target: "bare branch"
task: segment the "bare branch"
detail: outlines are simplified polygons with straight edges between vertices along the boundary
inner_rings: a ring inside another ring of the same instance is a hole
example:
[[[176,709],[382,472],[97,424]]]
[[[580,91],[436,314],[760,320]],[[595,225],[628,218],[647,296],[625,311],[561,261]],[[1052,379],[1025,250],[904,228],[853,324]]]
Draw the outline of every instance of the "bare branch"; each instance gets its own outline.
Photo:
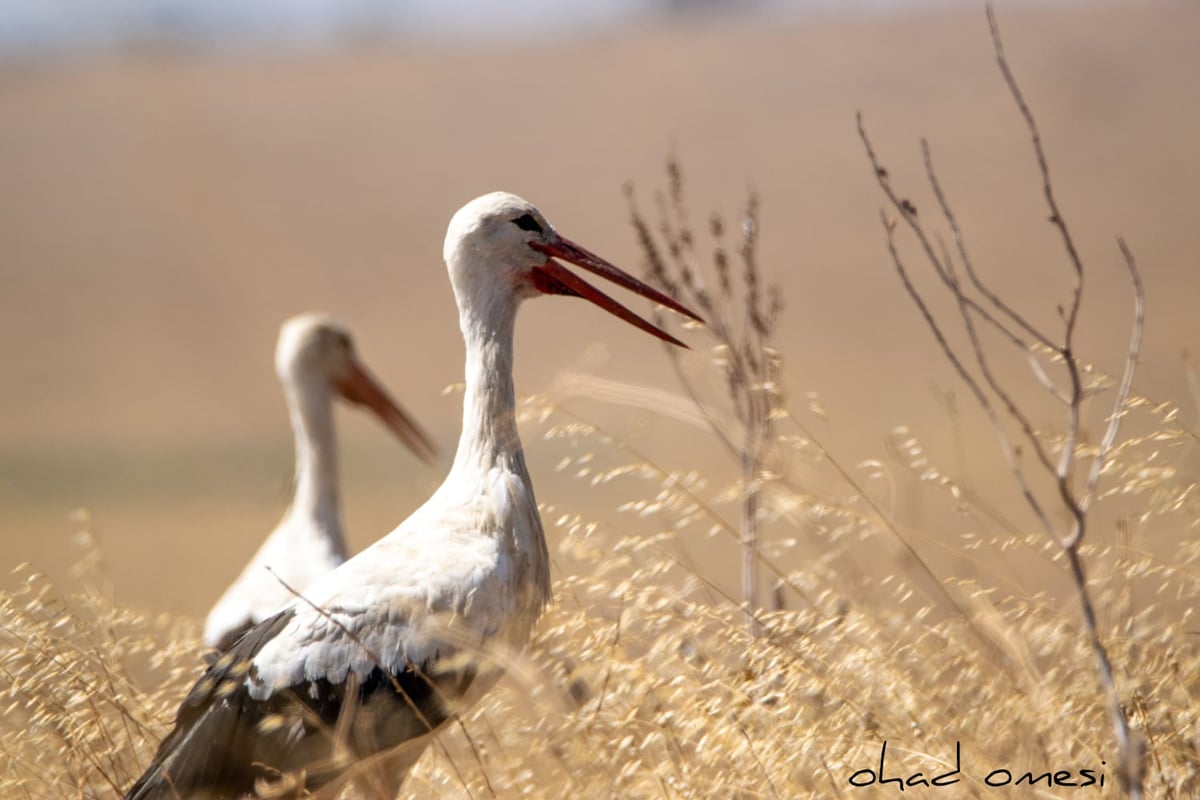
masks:
[[[904,219],[913,231],[942,282],[954,292],[954,279],[949,269],[937,256],[927,234],[917,220],[916,208],[909,199],[898,196],[891,187],[888,172],[880,162],[865,131],[862,112],[858,111],[856,116],[859,135],[866,149],[868,157],[873,167],[877,182],[900,217]],[[1016,344],[1024,348],[1028,345],[971,297],[964,296],[964,301],[970,309]]]
[[[1050,213],[1049,220],[1059,231],[1076,277],[1070,309],[1066,316],[1067,329],[1064,347],[1070,349],[1081,302],[1083,286],[1083,268],[1081,259],[1057,203],[1050,179],[1049,168],[1036,121],[1011,70],[1006,57],[994,7],[989,3],[986,7],[987,18],[997,62],[1011,95],[1016,103],[1030,133],[1043,185],[1043,190]]]
[[[967,333],[976,362],[988,386],[1004,407],[1008,414],[1015,419],[1038,459],[1047,470],[1054,472],[1054,468],[1028,416],[1024,413],[997,379],[991,369],[987,353],[977,331],[959,281],[947,262],[948,274],[950,278],[950,288],[959,309],[964,329]],[[890,243],[889,248],[894,249]]]
[[[1089,643],[1100,674],[1100,681],[1105,693],[1109,713],[1117,742],[1121,760],[1118,770],[1118,776],[1123,789],[1131,800],[1141,800],[1145,758],[1144,741],[1133,733],[1121,702],[1108,652],[1100,638],[1095,611],[1087,585],[1086,575],[1078,547],[1072,546],[1065,549],[1084,618]]]
[[[1084,266],[1055,198],[1046,157],[1037,124],[1009,66],[993,7],[987,4],[987,17],[997,63],[1031,137],[1051,222],[1060,233],[1075,278],[1068,307],[1058,309],[1063,326],[1061,343],[1056,344],[1001,298],[975,273],[960,226],[935,173],[930,146],[922,139],[925,170],[972,286],[1008,324],[995,320],[968,297],[943,244],[941,255],[936,254],[911,202],[895,193],[864,132],[861,112],[858,117],[859,133],[882,191],[915,234],[929,262],[958,305],[960,317],[982,380],[969,373],[910,279],[897,251],[892,223],[884,217],[888,249],[904,285],[951,364],[967,384],[991,422],[1004,455],[1029,506],[1066,557],[1080,603],[1086,635],[1093,654],[1120,753],[1120,783],[1129,799],[1141,800],[1145,747],[1129,728],[1107,651],[1102,641],[1080,551],[1086,533],[1087,515],[1101,475],[1115,446],[1132,387],[1144,326],[1144,291],[1133,255],[1122,239],[1118,241],[1134,289],[1134,319],[1123,373],[1103,436],[1090,463],[1082,498],[1076,495],[1073,477],[1083,422],[1085,399],[1094,392],[1084,386],[1084,367],[1073,348],[1084,286]],[[1052,463],[1030,420],[993,373],[973,315],[979,314],[1025,351],[1034,378],[1068,409],[1057,462]],[[1019,425],[1021,432],[1051,476],[1063,509],[1071,518],[1066,532],[1056,529],[1034,495],[1011,442],[992,403],[989,391]],[[1037,357],[1036,346],[1045,347],[1061,360],[1070,385],[1064,391],[1050,378]],[[1025,346],[1010,324],[1032,339],[1035,347]]]
[[[1025,499],[1048,535],[1053,536],[1053,525],[1043,509],[1027,480],[1018,453],[988,396],[974,377],[967,370],[949,343],[924,300],[913,284],[896,248],[894,236],[894,226],[881,210],[881,216],[885,230],[889,252],[906,290],[924,318],[942,350],[956,371],[966,384],[987,415],[1004,455]]]
[[[1138,361],[1144,329],[1145,300],[1144,287],[1133,255],[1123,237],[1117,239],[1134,291],[1134,319],[1124,369],[1107,427],[1092,462],[1084,494],[1080,501],[1081,508],[1086,512],[1095,496],[1095,491],[1108,457],[1116,441],[1130,395]]]
[[[1031,350],[1027,354],[1027,359],[1031,372],[1038,381],[1051,395],[1064,404],[1070,405],[1071,398],[1064,393],[1053,381],[1045,371],[1037,357],[1037,353]]]
[[[932,159],[931,149],[926,139],[922,138],[921,143],[926,173],[944,217],[952,232],[958,252],[968,276],[975,287],[990,303],[1030,336],[1044,346],[1054,348],[1053,343],[1044,335],[1030,324],[1024,317],[1009,306],[980,279],[974,269],[973,264],[967,252],[965,242],[956,217],[945,196],[935,171]],[[1028,349],[1028,345],[1005,326],[997,322],[995,326],[1015,344],[1023,349]]]

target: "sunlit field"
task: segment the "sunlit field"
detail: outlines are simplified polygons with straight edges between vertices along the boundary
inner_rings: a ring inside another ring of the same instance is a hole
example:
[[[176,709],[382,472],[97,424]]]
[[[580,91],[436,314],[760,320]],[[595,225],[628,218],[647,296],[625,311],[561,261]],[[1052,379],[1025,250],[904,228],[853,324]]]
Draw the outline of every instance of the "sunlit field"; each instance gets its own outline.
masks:
[[[1200,797],[1200,567],[1196,279],[1200,12],[1189,4],[999,8],[1009,85],[981,9],[742,22],[719,18],[571,41],[400,49],[386,45],[267,55],[142,51],[0,67],[0,238],[7,243],[0,290],[0,535],[8,555],[0,598],[0,798],[118,797],[143,770],[202,666],[201,618],[281,514],[288,497],[289,437],[270,358],[278,322],[301,309],[324,308],[351,325],[363,356],[442,446],[438,467],[423,467],[362,415],[340,410],[345,516],[354,550],[387,532],[438,485],[452,456],[461,410],[461,342],[440,252],[448,215],[469,197],[502,187],[530,197],[573,238],[698,307],[710,324],[670,327],[692,350],[676,354],[583,303],[528,303],[516,337],[519,422],[554,561],[554,598],[527,653],[488,653],[508,670],[500,685],[448,724],[410,778],[402,797],[685,797],[694,798],[1059,797]]]

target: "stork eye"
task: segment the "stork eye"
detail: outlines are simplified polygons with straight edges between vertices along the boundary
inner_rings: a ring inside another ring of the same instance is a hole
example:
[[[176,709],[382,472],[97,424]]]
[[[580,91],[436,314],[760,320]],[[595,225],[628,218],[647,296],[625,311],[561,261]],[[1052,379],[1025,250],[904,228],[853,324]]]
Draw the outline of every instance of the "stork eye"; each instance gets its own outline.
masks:
[[[527,213],[511,221],[518,227],[524,230],[544,234],[543,228],[531,214]]]

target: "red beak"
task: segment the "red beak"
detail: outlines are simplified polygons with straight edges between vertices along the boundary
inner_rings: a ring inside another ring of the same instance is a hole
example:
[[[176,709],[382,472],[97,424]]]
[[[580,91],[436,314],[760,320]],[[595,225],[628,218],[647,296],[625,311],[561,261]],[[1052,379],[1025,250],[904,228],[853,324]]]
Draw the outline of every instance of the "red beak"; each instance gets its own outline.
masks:
[[[351,357],[346,374],[337,380],[334,385],[339,394],[349,402],[366,406],[415,454],[426,463],[432,463],[436,456],[436,448],[431,439],[425,432],[389,395],[358,361]]]
[[[559,257],[698,322],[705,323],[700,316],[673,299],[580,246],[556,234],[550,234],[554,237],[549,243],[530,242],[530,247],[550,257],[544,264],[533,269],[533,286],[543,293],[576,296],[587,300],[631,324],[669,343],[686,348],[687,345],[634,313],[572,273],[552,258]]]

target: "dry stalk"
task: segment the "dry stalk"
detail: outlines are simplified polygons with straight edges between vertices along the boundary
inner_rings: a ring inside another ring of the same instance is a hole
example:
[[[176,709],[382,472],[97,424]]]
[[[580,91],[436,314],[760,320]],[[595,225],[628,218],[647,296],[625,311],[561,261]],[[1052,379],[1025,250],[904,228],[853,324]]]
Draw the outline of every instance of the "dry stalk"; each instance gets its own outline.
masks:
[[[1037,124],[1007,60],[993,7],[987,6],[987,17],[997,63],[1030,135],[1051,223],[1059,232],[1073,279],[1070,301],[1058,309],[1061,328],[1054,332],[1039,327],[990,288],[975,269],[958,222],[935,171],[931,150],[926,140],[921,143],[926,176],[957,248],[957,265],[947,248],[928,231],[911,200],[896,192],[866,133],[861,112],[858,116],[858,131],[878,183],[898,220],[881,211],[888,252],[907,294],[918,309],[946,358],[985,412],[1018,488],[1045,532],[1065,556],[1081,608],[1087,638],[1105,696],[1120,756],[1119,776],[1127,797],[1142,798],[1144,746],[1131,730],[1114,678],[1112,665],[1099,630],[1081,550],[1100,477],[1113,452],[1128,405],[1144,326],[1144,291],[1134,257],[1122,238],[1117,241],[1133,288],[1133,322],[1123,370],[1100,443],[1089,457],[1080,447],[1085,401],[1095,391],[1084,384],[1085,368],[1075,346],[1086,269],[1055,196],[1048,163]],[[1055,455],[1035,428],[1030,414],[992,367],[993,358],[981,335],[981,324],[1000,333],[1005,343],[1025,352],[1035,381],[1065,408],[1060,452]],[[940,319],[914,281],[897,245],[896,232],[901,222],[910,231],[941,286],[947,289],[958,311],[956,318],[967,338],[966,348],[955,347],[946,331],[950,321]],[[1054,522],[1055,516],[1034,491],[1041,481],[1053,486],[1057,509],[1066,512],[1069,521],[1065,528]],[[1065,371],[1067,386],[1058,386],[1039,361],[1039,352],[1045,352]],[[1082,461],[1087,473],[1081,487],[1074,476]],[[1021,459],[1026,450],[1035,456],[1032,468]]]
[[[774,418],[784,405],[780,389],[782,363],[773,341],[782,310],[782,295],[777,284],[764,283],[758,261],[758,196],[751,191],[742,217],[739,237],[734,247],[740,267],[735,274],[731,266],[724,219],[714,212],[707,225],[712,242],[711,267],[702,269],[684,198],[682,169],[672,155],[667,159],[668,193],[656,195],[658,214],[657,235],[634,201],[632,186],[625,187],[632,221],[647,264],[649,278],[682,301],[700,309],[706,320],[706,331],[714,341],[715,360],[724,375],[726,398],[736,424],[727,423],[728,415],[717,413],[696,381],[683,367],[679,353],[667,351],[678,381],[706,419],[710,429],[737,463],[741,485],[740,534],[742,550],[742,587],[748,625],[752,632],[759,632],[754,610],[765,607],[777,611],[781,602],[779,591],[769,592],[764,605],[760,584],[760,528],[764,511],[762,493],[767,477],[766,459],[774,438]]]

